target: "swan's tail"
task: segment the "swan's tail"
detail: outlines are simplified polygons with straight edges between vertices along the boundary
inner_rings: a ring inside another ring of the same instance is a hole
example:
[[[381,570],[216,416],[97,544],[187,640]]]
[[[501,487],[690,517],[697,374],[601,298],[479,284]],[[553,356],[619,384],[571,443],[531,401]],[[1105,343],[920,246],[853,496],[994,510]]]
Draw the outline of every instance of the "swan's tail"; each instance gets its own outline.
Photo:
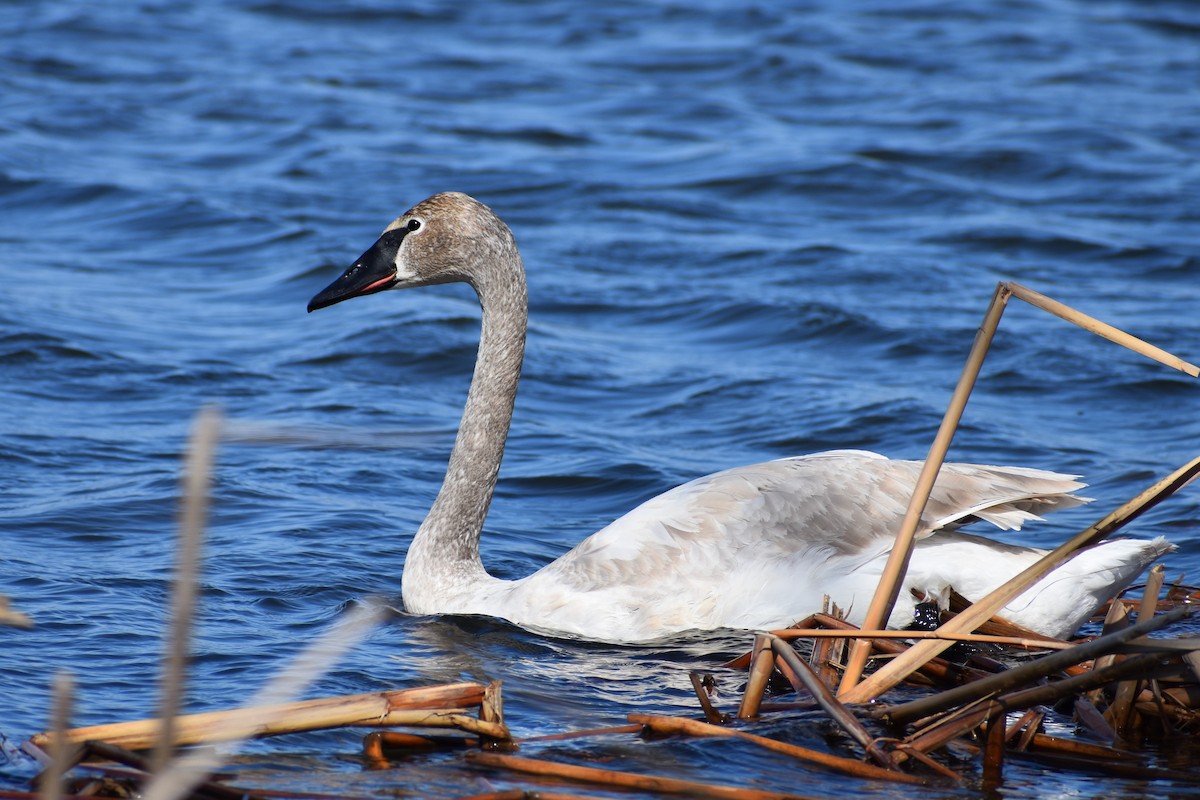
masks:
[[[1052,572],[1002,610],[1001,615],[1025,627],[1058,638],[1066,638],[1091,617],[1094,612],[1133,582],[1150,563],[1177,548],[1161,536],[1151,540],[1121,539],[1103,542],[1080,552],[1069,561]]]

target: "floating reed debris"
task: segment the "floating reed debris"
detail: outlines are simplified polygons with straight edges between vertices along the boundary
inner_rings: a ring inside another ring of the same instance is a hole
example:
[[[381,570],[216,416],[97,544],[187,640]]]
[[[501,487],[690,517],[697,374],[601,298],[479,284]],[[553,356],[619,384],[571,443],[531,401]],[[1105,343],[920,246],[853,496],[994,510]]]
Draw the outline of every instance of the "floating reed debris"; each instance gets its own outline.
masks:
[[[790,681],[797,692],[806,695],[857,742],[875,765],[854,761],[905,780],[915,777],[895,769],[915,762],[952,781],[962,779],[935,759],[936,751],[953,741],[981,755],[985,787],[1000,785],[1005,759],[1014,754],[1069,768],[1080,768],[1128,777],[1200,780],[1200,774],[1146,767],[1131,753],[1093,744],[1048,736],[1039,730],[1048,707],[1069,698],[1077,714],[1108,743],[1141,731],[1147,719],[1158,719],[1163,733],[1180,732],[1176,720],[1200,729],[1200,638],[1149,638],[1149,634],[1188,618],[1197,606],[1171,604],[1157,615],[1164,572],[1157,570],[1150,575],[1140,604],[1137,624],[1120,619],[1127,604],[1113,602],[1105,632],[1098,638],[1076,642],[1015,639],[1022,645],[1041,648],[1044,654],[1011,667],[991,659],[974,659],[988,670],[950,667],[939,679],[953,678],[960,684],[920,699],[892,705],[848,706],[832,693],[837,678],[821,679],[828,664],[806,662],[787,642],[805,637],[819,641],[869,637],[877,649],[906,647],[899,639],[911,633],[861,630],[828,615],[814,614],[802,622],[807,627],[756,635],[755,649],[726,666],[761,671],[767,646],[774,657],[774,668]],[[747,737],[755,735],[690,720],[668,720],[631,716],[660,732]],[[863,714],[887,725],[896,738],[873,738],[855,714]],[[747,683],[747,692],[758,693],[767,681],[762,676]],[[764,711],[798,706],[760,703],[754,708]],[[920,665],[925,671],[941,659],[932,659]],[[814,646],[812,659],[828,657]]]
[[[178,716],[175,728],[177,745],[211,744],[249,736],[258,737],[346,726],[387,727],[395,726],[473,729],[472,734],[484,730],[489,735],[501,733],[499,723],[482,721],[469,716],[469,710],[481,706],[487,686],[478,683],[465,682],[438,686],[331,697],[270,706],[259,706]],[[147,719],[65,730],[64,734],[68,742],[102,741],[132,750],[145,750],[156,744],[161,728],[159,719]],[[44,749],[55,739],[50,732],[31,736],[31,743]]]

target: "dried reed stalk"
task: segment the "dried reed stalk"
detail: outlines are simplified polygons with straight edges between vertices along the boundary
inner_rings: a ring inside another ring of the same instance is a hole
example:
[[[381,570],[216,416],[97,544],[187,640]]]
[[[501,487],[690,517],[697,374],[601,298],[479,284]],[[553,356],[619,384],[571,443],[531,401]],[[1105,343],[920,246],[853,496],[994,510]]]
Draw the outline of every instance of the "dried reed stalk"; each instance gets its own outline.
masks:
[[[729,728],[684,718],[631,714],[630,721],[642,725],[656,733],[708,737],[737,738],[771,751],[783,754],[845,774],[862,778],[895,782],[918,784],[926,783],[923,779],[891,768],[883,768],[854,759],[842,757]]]
[[[917,527],[933,486],[1010,296],[1014,295],[1033,305],[1134,351],[1195,377],[1200,377],[1200,368],[1109,325],[1018,284],[1000,281],[997,286],[956,387],[917,480],[894,544],[861,627],[869,629],[882,628],[891,614],[909,561]],[[871,651],[870,640],[856,640],[848,659],[839,694],[845,702],[864,702],[899,682],[903,676],[885,687],[886,681],[877,681],[872,689],[850,693],[857,687]],[[1003,603],[991,611],[990,616],[1003,607]],[[954,629],[958,631],[969,630],[964,626]],[[922,652],[933,653],[928,647]]]
[[[1048,735],[1041,733],[1036,733],[1031,737],[1030,746],[1035,749],[1069,754],[1100,760],[1138,761],[1140,756],[1134,753],[1094,743]]]
[[[861,627],[868,629],[884,628],[897,599],[903,576],[907,569],[918,524],[972,390],[1010,294],[1005,284],[999,283],[986,312],[959,380],[917,480],[904,517],[873,597]],[[857,640],[852,647],[838,693],[849,702],[862,702],[849,699],[851,690],[858,684],[871,652],[871,643],[867,640]]]
[[[1036,736],[1046,714],[1038,709],[1026,709],[1015,725],[1008,726],[1005,736],[1006,741],[1016,740],[1013,749],[1020,751],[1025,750]]]
[[[1120,682],[1115,692],[1113,701],[1104,714],[1105,718],[1122,739],[1129,739],[1140,720],[1140,716],[1134,714],[1133,705],[1143,683],[1136,679]],[[1139,608],[1138,621],[1151,619],[1157,606],[1158,596],[1163,585],[1165,568],[1160,564],[1156,564],[1150,571]]]
[[[738,719],[752,719],[757,717],[759,708],[775,666],[775,659],[767,636],[760,634],[755,637],[748,680],[737,715]]]
[[[220,412],[210,406],[201,410],[195,417],[185,460],[178,548],[172,594],[172,608],[170,628],[166,646],[159,713],[159,730],[156,747],[151,762],[151,773],[161,772],[171,758],[175,748],[175,718],[179,711],[184,690],[191,627],[198,591],[197,581],[215,452],[222,424]]]
[[[1147,619],[1153,616],[1157,609],[1159,596],[1165,581],[1165,567],[1161,564],[1156,564],[1150,569],[1139,608],[1138,617],[1139,621]]]
[[[1006,286],[1013,295],[1039,308],[1126,348],[1193,377],[1200,377],[1200,368],[1121,330],[1022,285],[1009,281]]]
[[[454,736],[429,736],[393,731],[376,731],[363,736],[363,756],[374,765],[383,766],[388,765],[385,749],[398,750],[428,750],[457,748],[478,746],[480,740],[474,737]]]
[[[847,639],[827,638],[818,638],[813,641],[809,662],[813,667],[822,683],[832,689],[836,686],[839,676],[837,665],[841,661]]]
[[[477,683],[460,683],[447,685],[333,697],[277,705],[252,707],[180,716],[177,720],[177,744],[186,745],[227,741],[249,730],[251,736],[262,736],[350,725],[380,727],[395,725],[425,725],[443,727],[455,727],[446,715],[466,714],[470,707],[478,707],[482,701],[485,687]],[[133,750],[144,750],[154,745],[160,730],[159,720],[149,719],[66,730],[65,737],[68,742],[104,741]],[[53,733],[41,733],[30,738],[34,744],[44,748],[54,741]]]
[[[1102,635],[1107,635],[1127,628],[1134,624],[1129,613],[1128,607],[1122,599],[1118,597],[1112,599],[1105,614],[1102,630]],[[1096,658],[1092,665],[1092,669],[1100,669],[1108,666],[1116,661],[1116,650]],[[1104,687],[1099,687],[1087,693],[1084,697],[1092,704],[1099,703],[1104,700]],[[1112,730],[1106,721],[1103,726]]]
[[[68,724],[72,708],[74,684],[72,678],[66,672],[60,672],[53,679],[53,689],[52,728],[57,735],[50,747],[50,763],[48,768],[41,776],[39,788],[40,800],[61,800],[63,793],[63,777],[76,761],[74,755],[79,750],[70,744],[62,734]]]
[[[1184,486],[1200,474],[1200,457],[1197,457],[1147,489],[1045,556],[939,628],[942,633],[956,633],[970,631],[989,618],[1052,570],[1062,564],[1077,550],[1110,535]],[[841,692],[839,698],[848,703],[866,702],[897,684],[921,664],[945,650],[952,643],[941,640],[927,640],[918,643],[849,691]]]
[[[672,794],[728,800],[812,800],[799,795],[701,783],[659,776],[642,775],[485,752],[467,752],[467,762],[480,766],[516,771],[522,773],[589,783],[601,786],[664,794]]]

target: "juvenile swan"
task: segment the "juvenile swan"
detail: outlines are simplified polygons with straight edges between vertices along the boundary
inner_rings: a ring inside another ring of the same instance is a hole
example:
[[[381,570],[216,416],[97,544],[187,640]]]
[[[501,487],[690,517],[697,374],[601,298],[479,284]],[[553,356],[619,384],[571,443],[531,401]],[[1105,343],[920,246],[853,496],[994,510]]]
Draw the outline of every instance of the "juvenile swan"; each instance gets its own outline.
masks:
[[[691,629],[780,627],[819,609],[826,594],[858,622],[868,605],[922,464],[860,451],[834,451],[735,468],[693,480],[644,503],[528,577],[510,581],[491,577],[480,562],[479,541],[503,454],[522,363],[527,321],[527,300],[524,267],[510,229],[486,206],[462,193],[444,193],[425,200],[392,222],[378,239],[345,273],[310,301],[308,311],[381,291],[460,281],[474,287],[482,307],[482,333],[473,378],[443,485],[408,551],[401,589],[407,611],[420,614],[478,614],[499,617],[536,631],[614,642],[637,642]],[[1008,545],[952,530],[977,519],[1011,530],[1041,513],[1084,502],[1071,493],[1084,485],[1067,476],[1033,469],[950,463],[943,467],[922,519],[905,584],[889,624],[902,627],[913,618],[913,592],[945,600],[951,587],[970,599],[979,597],[1035,561],[1045,551]],[[1083,552],[1008,605],[1002,614],[1025,626],[1049,635],[1066,636],[1171,546],[1161,538],[1151,541],[1115,540]]]

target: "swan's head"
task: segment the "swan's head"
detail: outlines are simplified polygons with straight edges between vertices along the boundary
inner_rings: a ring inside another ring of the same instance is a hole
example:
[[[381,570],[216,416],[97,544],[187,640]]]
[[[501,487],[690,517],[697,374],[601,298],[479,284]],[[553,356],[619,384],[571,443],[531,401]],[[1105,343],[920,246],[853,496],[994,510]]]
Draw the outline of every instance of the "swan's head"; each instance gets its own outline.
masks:
[[[486,270],[516,257],[516,264],[520,263],[512,235],[507,226],[486,206],[463,193],[441,193],[424,200],[392,222],[373,245],[364,253],[336,280],[312,298],[308,305],[309,312],[349,299],[382,291],[462,281],[478,288]]]

